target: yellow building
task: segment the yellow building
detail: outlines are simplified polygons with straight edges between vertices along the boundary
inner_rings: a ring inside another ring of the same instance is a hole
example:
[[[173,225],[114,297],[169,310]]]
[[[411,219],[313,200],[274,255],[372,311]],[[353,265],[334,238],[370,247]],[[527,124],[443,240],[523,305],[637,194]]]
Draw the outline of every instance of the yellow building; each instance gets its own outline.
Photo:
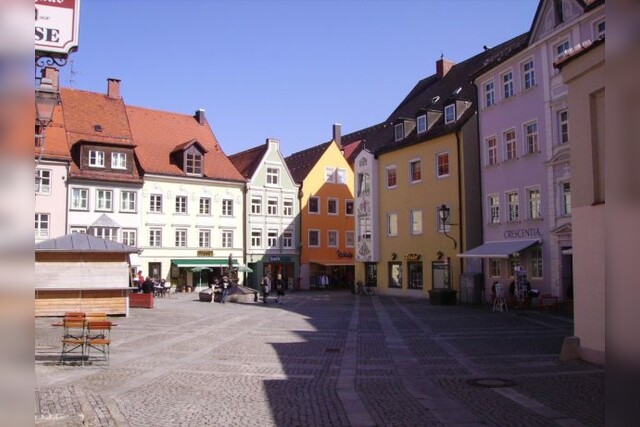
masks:
[[[300,241],[301,245],[299,287],[303,289],[314,287],[349,288],[353,286],[355,253],[353,184],[354,180],[353,171],[344,156],[340,142],[339,125],[334,125],[334,138],[330,141],[293,154],[285,159],[288,167],[296,183],[301,185],[300,201],[301,229]]]

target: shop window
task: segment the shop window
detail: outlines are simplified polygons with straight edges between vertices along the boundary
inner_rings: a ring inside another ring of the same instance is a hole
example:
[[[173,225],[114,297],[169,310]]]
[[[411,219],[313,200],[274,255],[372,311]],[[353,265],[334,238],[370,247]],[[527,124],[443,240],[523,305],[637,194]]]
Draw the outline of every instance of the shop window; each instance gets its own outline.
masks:
[[[402,262],[389,262],[389,282],[388,284],[389,288],[402,288]]]
[[[416,261],[414,262],[407,262],[408,271],[409,275],[408,280],[409,278],[408,287],[411,289],[423,289],[423,267],[421,261]]]

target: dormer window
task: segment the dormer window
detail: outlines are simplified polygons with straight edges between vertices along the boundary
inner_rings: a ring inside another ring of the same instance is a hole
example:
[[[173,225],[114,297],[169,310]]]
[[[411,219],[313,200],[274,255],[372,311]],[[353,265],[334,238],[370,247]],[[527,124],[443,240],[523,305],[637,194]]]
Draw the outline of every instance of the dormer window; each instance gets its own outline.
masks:
[[[420,134],[426,132],[427,128],[427,121],[426,114],[425,116],[424,114],[417,117],[417,133]]]
[[[185,173],[192,175],[202,175],[202,165],[203,163],[202,158],[202,154],[192,147],[185,153]]]
[[[126,169],[126,153],[116,152],[112,152],[111,155],[111,168],[114,169]]]
[[[395,137],[395,141],[399,141],[403,139],[404,137],[404,128],[403,123],[400,123],[395,125],[394,130]]]
[[[89,166],[94,167],[99,167],[103,168],[105,166],[104,163],[105,160],[104,151],[90,150],[89,153]]]
[[[455,122],[456,117],[455,110],[455,104],[451,104],[446,106],[445,106],[444,110],[445,120],[445,124],[449,124],[450,123]]]

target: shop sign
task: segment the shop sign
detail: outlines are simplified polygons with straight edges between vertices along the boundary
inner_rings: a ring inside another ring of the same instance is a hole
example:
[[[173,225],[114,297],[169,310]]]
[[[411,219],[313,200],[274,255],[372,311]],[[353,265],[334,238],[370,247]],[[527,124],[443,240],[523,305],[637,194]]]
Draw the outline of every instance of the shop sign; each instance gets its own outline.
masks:
[[[290,262],[291,260],[291,258],[286,256],[269,256],[268,260],[270,261],[268,262]]]
[[[505,239],[519,238],[536,237],[540,237],[541,235],[539,228],[535,227],[536,228],[526,228],[511,230],[506,230],[503,235]]]
[[[197,257],[213,257],[213,251],[211,250],[198,250],[197,253]]]
[[[65,56],[71,52],[77,50],[78,44],[78,37],[80,4],[80,0],[35,0],[35,50],[39,52],[44,52],[52,54]]]
[[[342,251],[338,250],[336,251],[338,259],[353,259],[354,255],[353,252],[349,251]]]
[[[406,254],[404,258],[405,258],[406,261],[416,261],[420,260],[421,256],[420,254],[410,253],[411,254]]]

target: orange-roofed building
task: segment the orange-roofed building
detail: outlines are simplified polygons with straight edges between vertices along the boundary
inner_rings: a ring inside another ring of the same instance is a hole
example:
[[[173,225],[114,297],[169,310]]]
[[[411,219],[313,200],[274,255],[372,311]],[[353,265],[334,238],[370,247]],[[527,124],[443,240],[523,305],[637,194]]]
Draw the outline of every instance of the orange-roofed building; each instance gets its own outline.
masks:
[[[202,110],[190,115],[127,106],[126,110],[136,146],[135,150],[144,178],[140,208],[141,220],[139,244],[143,251],[140,257],[143,273],[158,278],[163,278],[180,288],[193,288],[206,287],[213,279],[227,273],[229,257],[237,267],[244,266],[243,193],[246,181],[223,152]]]

